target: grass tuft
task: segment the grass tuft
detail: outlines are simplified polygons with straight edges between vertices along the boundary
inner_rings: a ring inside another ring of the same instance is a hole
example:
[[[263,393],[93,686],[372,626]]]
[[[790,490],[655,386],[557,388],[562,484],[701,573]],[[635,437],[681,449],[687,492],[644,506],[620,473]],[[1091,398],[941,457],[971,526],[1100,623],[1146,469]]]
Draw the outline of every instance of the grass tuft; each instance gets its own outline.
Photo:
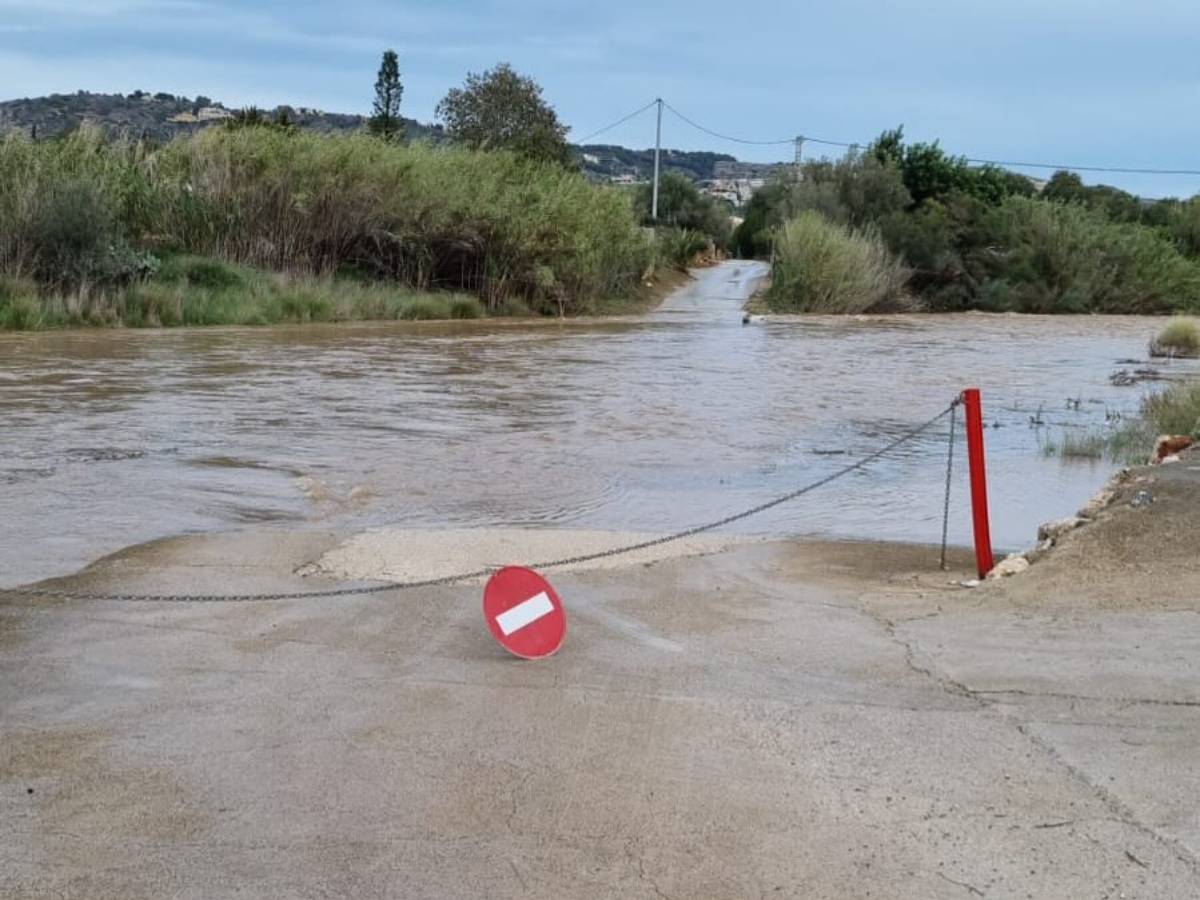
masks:
[[[1150,343],[1149,352],[1152,357],[1172,357],[1195,358],[1200,356],[1200,331],[1194,321],[1178,318],[1172,320]]]

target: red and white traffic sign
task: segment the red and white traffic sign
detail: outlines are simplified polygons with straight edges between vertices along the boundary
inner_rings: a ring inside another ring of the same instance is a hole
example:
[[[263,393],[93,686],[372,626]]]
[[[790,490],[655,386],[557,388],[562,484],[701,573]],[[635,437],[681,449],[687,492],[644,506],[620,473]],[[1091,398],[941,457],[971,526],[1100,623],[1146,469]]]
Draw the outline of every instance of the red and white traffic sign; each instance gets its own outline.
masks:
[[[531,569],[515,566],[501,568],[492,576],[485,587],[483,598],[483,612],[489,629],[496,640],[508,651],[521,658],[534,659],[549,656],[558,650],[565,636],[566,626],[565,614],[560,599],[548,581]]]

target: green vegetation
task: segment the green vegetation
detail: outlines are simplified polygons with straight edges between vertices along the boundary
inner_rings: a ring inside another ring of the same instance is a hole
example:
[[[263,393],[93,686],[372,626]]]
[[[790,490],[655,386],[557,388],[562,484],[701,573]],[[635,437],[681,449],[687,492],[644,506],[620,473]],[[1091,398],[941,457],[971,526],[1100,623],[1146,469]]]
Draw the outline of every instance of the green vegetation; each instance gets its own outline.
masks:
[[[1048,456],[1060,456],[1065,459],[1100,459],[1104,457],[1109,448],[1110,436],[1096,431],[1076,431],[1064,430],[1058,442],[1050,440],[1043,444],[1043,453]]]
[[[863,153],[854,153],[837,162],[805,163],[799,176],[782,177],[752,197],[743,223],[732,238],[733,247],[742,256],[775,257],[777,278],[790,258],[779,250],[785,224],[808,211],[857,233],[876,229],[887,248],[909,268],[906,289],[925,309],[936,311],[975,309],[1030,312],[1167,313],[1200,310],[1200,199],[1144,204],[1134,196],[1110,187],[1087,187],[1071,173],[1057,173],[1038,197],[1029,179],[994,167],[973,167],[961,158],[948,155],[936,144],[905,145],[900,129],[885,133]]]
[[[1154,429],[1156,434],[1183,435],[1200,438],[1200,380],[1176,385],[1164,391],[1150,395],[1144,402],[1142,412],[1143,416]]]
[[[483,73],[469,73],[463,88],[451,89],[437,106],[436,115],[451,140],[472,149],[506,149],[529,159],[559,163],[564,166],[573,166],[573,154],[566,140],[567,128],[560,123],[554,110],[542,99],[542,89],[533,79],[520,75],[506,63],[502,63]]]
[[[685,269],[694,262],[697,256],[705,252],[710,246],[710,239],[705,234],[686,228],[665,228],[658,231],[656,237],[659,255],[667,262],[680,269]]]
[[[156,277],[107,291],[78,290],[68,293],[46,293],[30,282],[0,281],[0,328],[30,330],[87,325],[141,327],[216,325],[255,325],[363,320],[470,319],[483,315],[482,305],[474,296],[448,293],[428,294],[394,286],[315,276],[293,276],[226,264],[199,257],[179,256],[165,258]]]
[[[9,328],[34,320],[43,325],[95,321],[189,322],[318,320],[355,317],[375,308],[386,318],[408,308],[413,292],[470,293],[492,314],[515,310],[569,315],[592,312],[598,304],[639,295],[642,276],[654,266],[656,245],[639,227],[627,195],[592,184],[556,163],[538,162],[508,151],[483,151],[382,141],[365,134],[336,136],[249,125],[205,131],[158,148],[140,143],[104,140],[98,131],[80,130],[61,140],[33,142],[13,135],[0,142],[0,276],[22,286],[7,290],[3,318]],[[173,277],[173,256],[203,257],[182,281]],[[232,263],[247,296],[206,280],[226,278]],[[284,274],[278,278],[250,278],[238,266]],[[352,272],[359,284],[333,276]],[[420,308],[441,308],[436,298]]]
[[[1104,457],[1125,464],[1145,464],[1149,458],[1160,435],[1185,435],[1200,439],[1200,380],[1172,385],[1143,399],[1139,416],[1108,429],[1093,429],[1077,433],[1064,432],[1060,442],[1048,441],[1041,446],[1047,456],[1096,459]]]
[[[653,201],[652,185],[648,184],[639,185],[633,193],[634,211],[644,226],[656,229],[656,238],[661,258],[682,269],[693,263],[698,255],[710,250],[726,250],[730,243],[732,207],[727,203],[702,193],[688,177],[676,172],[665,172],[660,178],[657,221],[652,217]]]
[[[372,115],[368,121],[368,127],[371,133],[388,140],[403,134],[403,126],[399,111],[403,90],[399,73],[398,56],[394,50],[389,49],[384,52],[375,85],[375,97],[373,103]]]
[[[783,225],[776,233],[774,248],[775,254],[772,283],[766,295],[768,308],[776,312],[854,313],[897,311],[908,308],[903,291],[908,273],[875,233],[858,231],[832,222],[814,210],[806,210]]]
[[[1174,319],[1150,343],[1149,352],[1151,356],[1162,357],[1179,357],[1194,358],[1200,355],[1200,331],[1195,322],[1187,319]]]

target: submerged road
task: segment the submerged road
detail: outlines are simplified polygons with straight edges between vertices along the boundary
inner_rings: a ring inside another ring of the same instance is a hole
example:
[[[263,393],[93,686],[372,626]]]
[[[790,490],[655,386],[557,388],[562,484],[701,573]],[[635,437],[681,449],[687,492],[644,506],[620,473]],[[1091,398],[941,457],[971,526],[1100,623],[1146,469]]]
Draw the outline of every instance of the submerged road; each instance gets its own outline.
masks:
[[[1115,387],[1108,376],[1143,354],[1160,321],[1134,317],[897,316],[773,318],[742,327],[742,306],[766,272],[762,263],[731,262],[695,272],[695,280],[651,314],[613,319],[436,323],[366,323],[268,328],[108,329],[0,336],[0,501],[15,530],[0,538],[0,586],[67,574],[105,554],[153,538],[251,528],[546,527],[656,532],[680,529],[748,507],[833,471],[942,409],[966,385],[981,386],[987,415],[993,535],[999,547],[1026,547],[1040,523],[1076,508],[1103,482],[1112,467],[1100,461],[1064,462],[1042,448],[1135,410],[1146,387]],[[787,505],[739,526],[763,534],[930,541],[940,537],[946,437],[942,429],[873,464],[870,473],[830,485],[810,501]],[[960,482],[950,523],[952,541],[969,543],[969,521]],[[1183,374],[1200,364],[1178,361],[1155,366]]]

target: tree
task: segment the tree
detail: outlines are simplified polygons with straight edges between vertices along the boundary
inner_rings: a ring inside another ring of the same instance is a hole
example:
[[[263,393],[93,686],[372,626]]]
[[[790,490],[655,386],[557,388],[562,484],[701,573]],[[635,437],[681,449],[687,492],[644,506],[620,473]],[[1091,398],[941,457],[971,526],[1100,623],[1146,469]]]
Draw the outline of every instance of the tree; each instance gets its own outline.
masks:
[[[400,78],[397,52],[390,49],[384,52],[375,85],[375,98],[373,104],[373,113],[367,124],[371,132],[386,139],[390,139],[402,133],[403,127],[399,112],[403,88]]]
[[[730,215],[732,211],[726,203],[704,194],[697,187],[686,175],[673,171],[663,172],[660,182],[658,211],[659,215],[657,222],[651,220],[652,188],[650,184],[641,185],[635,197],[634,208],[644,225],[667,225],[699,232],[712,239],[716,245],[725,246],[729,241],[731,230]]]
[[[567,128],[560,123],[554,110],[542,98],[542,89],[533,79],[520,75],[506,62],[489,71],[468,74],[464,87],[451,89],[437,106],[436,114],[452,140],[475,149],[508,149],[530,158],[556,162],[568,167],[574,164],[573,155],[566,141]]]

